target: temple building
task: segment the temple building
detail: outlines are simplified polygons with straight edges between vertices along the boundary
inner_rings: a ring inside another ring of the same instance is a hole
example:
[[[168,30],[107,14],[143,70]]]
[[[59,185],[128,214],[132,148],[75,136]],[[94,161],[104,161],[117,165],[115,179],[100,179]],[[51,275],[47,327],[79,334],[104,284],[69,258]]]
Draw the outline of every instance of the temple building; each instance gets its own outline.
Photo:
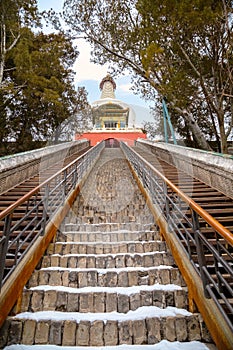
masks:
[[[124,102],[123,102],[115,98],[116,83],[109,74],[101,80],[100,86],[101,94],[100,99],[92,103],[92,113],[93,127],[91,131],[85,132],[81,135],[76,135],[76,139],[89,139],[92,147],[102,140],[106,140],[112,145],[116,144],[120,141],[124,141],[131,145],[139,138],[146,138],[146,136],[141,129],[135,127],[136,117],[135,113],[132,107]]]

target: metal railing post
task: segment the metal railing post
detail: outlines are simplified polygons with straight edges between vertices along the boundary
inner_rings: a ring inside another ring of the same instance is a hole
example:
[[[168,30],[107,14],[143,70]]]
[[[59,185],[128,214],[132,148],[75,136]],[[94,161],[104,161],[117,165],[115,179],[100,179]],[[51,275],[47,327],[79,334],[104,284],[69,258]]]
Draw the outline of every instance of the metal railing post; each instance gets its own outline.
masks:
[[[5,219],[3,232],[3,236],[1,237],[0,244],[0,290],[1,290],[3,278],[4,278],[4,273],[6,258],[8,245],[10,234],[12,218],[12,213],[8,215],[7,216]]]
[[[204,270],[207,268],[205,255],[204,252],[203,245],[199,235],[200,229],[198,214],[194,211],[192,209],[192,220],[194,236],[196,244],[197,260],[198,260],[199,268],[201,279],[203,284],[204,292],[206,298],[210,298],[210,296],[206,288],[208,284],[206,276]]]

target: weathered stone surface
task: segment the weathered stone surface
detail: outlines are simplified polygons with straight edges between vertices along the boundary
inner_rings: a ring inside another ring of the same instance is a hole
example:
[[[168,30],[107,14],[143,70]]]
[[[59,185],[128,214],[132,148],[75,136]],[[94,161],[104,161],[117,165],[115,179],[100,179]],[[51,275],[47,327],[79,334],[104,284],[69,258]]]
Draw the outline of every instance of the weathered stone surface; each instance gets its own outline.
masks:
[[[194,341],[194,340],[198,341],[201,340],[201,333],[199,321],[198,316],[194,314],[195,315],[190,316],[187,321],[188,333],[188,337],[189,341]]]
[[[161,341],[161,323],[159,319],[155,318],[146,318],[147,334],[148,340],[148,344],[155,344]]]
[[[146,344],[147,342],[147,335],[146,324],[145,320],[135,320],[132,322],[133,340],[133,344]]]
[[[175,322],[176,333],[177,337],[177,341],[186,341],[188,337],[187,327],[186,320],[185,318],[181,316],[177,316]]]
[[[90,327],[90,345],[93,346],[103,346],[104,344],[104,325],[103,321],[99,321],[97,320],[92,323]]]
[[[57,305],[57,291],[55,290],[49,290],[45,292],[44,291],[43,306],[43,310],[55,310]]]
[[[24,323],[22,338],[22,343],[26,345],[30,345],[34,344],[35,333],[36,329],[36,322],[37,321],[33,320],[28,319],[30,320],[25,320]],[[16,329],[13,330],[16,332]]]
[[[23,330],[23,322],[15,320],[12,320],[8,331],[8,345],[21,343],[22,334]]]
[[[94,312],[101,312],[99,313],[105,312],[105,294],[103,293],[94,293],[93,296],[93,302],[94,308]]]
[[[62,345],[65,346],[75,346],[76,342],[76,332],[77,324],[75,321],[71,321],[68,320],[64,321],[63,334],[62,341]]]
[[[49,322],[43,321],[41,321],[36,324],[35,339],[35,344],[48,344],[49,334],[50,329],[50,325]],[[32,343],[29,344],[33,344],[33,341]],[[29,328],[28,325],[27,328]]]
[[[104,328],[104,345],[107,346],[111,346],[118,345],[118,322],[116,321],[107,321]]]
[[[119,329],[119,344],[133,344],[132,334],[133,336],[132,327],[132,322],[130,321],[122,321],[124,322],[120,322],[118,327]]]
[[[76,333],[76,346],[86,346],[90,345],[90,322],[88,321],[81,321],[78,325]]]
[[[62,330],[63,326],[62,322],[58,321],[51,321],[51,323],[48,342],[50,344],[61,345],[62,343]]]
[[[128,295],[120,294],[118,296],[118,312],[121,313],[127,313],[129,310],[129,299]]]

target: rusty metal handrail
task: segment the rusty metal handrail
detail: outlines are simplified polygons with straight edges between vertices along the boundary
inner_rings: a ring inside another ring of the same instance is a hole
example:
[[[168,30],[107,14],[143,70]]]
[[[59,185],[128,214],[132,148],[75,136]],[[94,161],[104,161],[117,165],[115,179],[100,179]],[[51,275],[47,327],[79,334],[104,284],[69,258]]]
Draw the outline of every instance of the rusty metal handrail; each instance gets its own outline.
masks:
[[[233,314],[233,309],[229,299],[233,298],[233,292],[232,288],[233,282],[233,268],[232,264],[233,258],[233,234],[208,213],[198,204],[183,192],[147,161],[124,143],[120,144],[126,156],[140,180],[143,186],[149,193],[152,200],[165,218],[170,228],[176,234],[177,238],[181,241],[186,253],[195,269],[201,277],[206,297],[214,300],[224,317],[229,326],[233,330],[232,320],[230,319],[229,314]],[[203,227],[214,233],[213,240],[215,244],[210,244],[204,232]],[[207,256],[213,260],[212,266],[207,260]],[[230,281],[228,281],[225,275],[229,276]],[[216,279],[212,278],[214,274]]]
[[[2,221],[3,231],[0,237],[0,287],[3,285],[38,237],[43,235],[47,224],[62,205],[70,193],[82,179],[90,168],[104,147],[103,142],[92,148],[63,168],[37,186],[32,190],[20,198],[14,203],[0,213],[0,223]]]

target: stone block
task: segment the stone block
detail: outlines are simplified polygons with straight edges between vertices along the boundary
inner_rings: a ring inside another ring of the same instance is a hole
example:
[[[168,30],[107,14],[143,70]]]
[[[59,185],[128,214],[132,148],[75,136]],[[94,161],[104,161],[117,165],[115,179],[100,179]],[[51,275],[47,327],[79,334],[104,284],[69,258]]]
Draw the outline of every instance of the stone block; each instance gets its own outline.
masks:
[[[87,281],[87,272],[83,272],[82,271],[78,272],[78,287],[80,288],[88,286]]]
[[[67,309],[67,293],[65,292],[59,291],[59,293],[57,293],[56,310],[59,311],[66,311]]]
[[[133,285],[137,286],[139,283],[139,279],[138,272],[136,271],[129,271],[128,274],[128,286],[135,286]]]
[[[35,337],[35,344],[48,344],[49,335],[50,325],[48,321],[39,321],[36,326]],[[28,327],[30,325],[27,325],[27,329]],[[32,342],[31,344],[33,344]]]
[[[44,295],[44,291],[36,290],[32,293],[31,302],[31,309],[33,312],[40,311],[42,308]]]
[[[182,316],[177,315],[175,320],[175,324],[177,339],[177,341],[187,341],[188,337],[188,336],[187,328],[186,319]]]
[[[104,269],[106,266],[106,264],[105,257],[99,256],[97,256],[96,259],[96,268]]]
[[[185,308],[183,309],[187,308],[188,303],[188,299],[187,292],[184,290],[177,290],[175,291],[174,292],[174,297],[175,303],[175,307],[180,308]]]
[[[93,300],[94,312],[101,312],[99,313],[105,312],[105,293],[101,292],[102,293],[93,293]]]
[[[79,312],[83,313],[92,312],[93,312],[93,293],[81,293],[79,296]]]
[[[79,294],[75,293],[68,293],[67,296],[67,312],[78,312],[79,310]]]
[[[75,256],[71,256],[73,257],[68,257],[68,265],[66,265],[70,268],[82,267],[80,266],[79,265],[79,259],[77,262],[77,257]],[[83,266],[83,267],[87,267],[85,266],[87,265]]]
[[[35,320],[31,320],[29,319],[24,321],[24,327],[22,337],[22,343],[26,345],[30,345],[34,344],[35,333],[36,329],[36,322]]]
[[[112,256],[108,256],[106,262],[106,268],[115,268],[115,260]]]
[[[141,305],[144,306],[152,306],[153,304],[153,292],[151,291],[141,291],[140,293],[141,301]]]
[[[107,321],[104,328],[104,345],[107,346],[111,346],[118,345],[118,322],[116,321]]]
[[[130,300],[130,309],[134,311],[135,310],[142,306],[141,303],[141,301],[140,294],[136,293],[138,294],[131,294],[129,298]]]
[[[106,293],[106,312],[110,312],[117,311],[117,294],[115,293]]]
[[[145,255],[143,261],[144,265],[143,266],[147,267],[151,267],[156,266],[154,262],[154,259],[153,255]],[[155,256],[159,255],[160,254],[156,254]]]
[[[57,295],[57,291],[55,290],[47,290],[49,291],[45,291],[44,294],[43,305],[42,303],[41,309],[43,306],[43,310],[56,310]]]
[[[133,344],[146,344],[147,342],[147,335],[146,324],[145,320],[135,320],[133,321],[132,322],[133,340]]]
[[[29,310],[29,308],[31,301],[32,291],[30,290],[25,289],[22,294],[22,299],[20,311],[23,312],[25,312]]]
[[[77,327],[76,336],[76,346],[89,346],[90,344],[90,322],[88,321],[80,321],[80,322]]]
[[[28,282],[28,288],[30,288],[38,286],[40,278],[40,274],[39,271],[34,271],[30,278]],[[48,280],[47,281],[48,283]]]
[[[132,256],[128,254],[126,254],[125,257],[125,266],[127,267],[131,267],[135,266],[134,256]]]
[[[118,286],[123,287],[128,287],[129,285],[128,272],[126,271],[120,271],[118,275]]]
[[[62,345],[65,346],[75,346],[76,342],[76,333],[77,323],[74,321],[66,320],[65,322],[64,320],[63,334],[62,341]]]
[[[63,326],[62,322],[58,321],[51,321],[49,336],[48,342],[49,344],[60,345],[62,344],[62,332]]]
[[[175,303],[174,298],[174,293],[170,291],[166,291],[165,294],[165,302],[166,306],[174,306]]]
[[[116,287],[118,282],[118,276],[117,272],[112,272],[108,271],[105,276],[105,286],[108,287]]]
[[[132,321],[121,321],[123,322],[119,322],[118,326],[119,334],[119,344],[133,344],[132,334],[133,336],[132,329]]]
[[[56,255],[52,255],[49,259],[50,259],[50,262],[48,262],[50,266],[60,266],[60,256]]]
[[[87,263],[86,261],[87,268],[95,268],[95,257],[93,256],[88,256],[87,259]]]
[[[87,285],[90,286],[97,286],[97,279],[98,279],[97,275],[97,271],[93,270],[89,271],[87,273]]]
[[[104,322],[102,321],[97,320],[92,323],[91,322],[90,331],[90,346],[103,346],[104,344]]]
[[[14,344],[21,343],[22,334],[23,328],[24,325],[22,321],[14,320],[12,320],[9,328],[8,335],[8,345]]]
[[[176,335],[175,318],[173,317],[167,317],[162,320],[163,327],[163,332],[165,339],[166,339],[171,342],[175,341],[176,339]]]
[[[61,256],[60,259],[60,267],[62,267],[67,268],[68,266],[68,260],[67,256]]]
[[[161,341],[161,328],[160,319],[156,318],[146,318],[147,336],[148,340],[148,344],[155,344]]]
[[[62,276],[62,285],[65,286],[69,286],[69,270],[65,271],[63,271]]]
[[[129,299],[128,295],[120,294],[118,294],[118,312],[121,313],[127,313],[129,310]]]
[[[193,316],[188,317],[187,321],[188,333],[188,337],[189,341],[200,341],[201,339],[201,331],[198,316],[194,314],[195,315],[191,315]]]
[[[117,255],[115,259],[116,267],[117,268],[121,268],[125,267],[125,256],[123,255]]]
[[[80,268],[86,268],[87,266],[87,257],[83,256],[79,257],[78,260],[77,267]]]
[[[62,281],[61,283],[61,272],[59,271],[51,271],[49,280],[49,284],[55,286],[61,285]]]

